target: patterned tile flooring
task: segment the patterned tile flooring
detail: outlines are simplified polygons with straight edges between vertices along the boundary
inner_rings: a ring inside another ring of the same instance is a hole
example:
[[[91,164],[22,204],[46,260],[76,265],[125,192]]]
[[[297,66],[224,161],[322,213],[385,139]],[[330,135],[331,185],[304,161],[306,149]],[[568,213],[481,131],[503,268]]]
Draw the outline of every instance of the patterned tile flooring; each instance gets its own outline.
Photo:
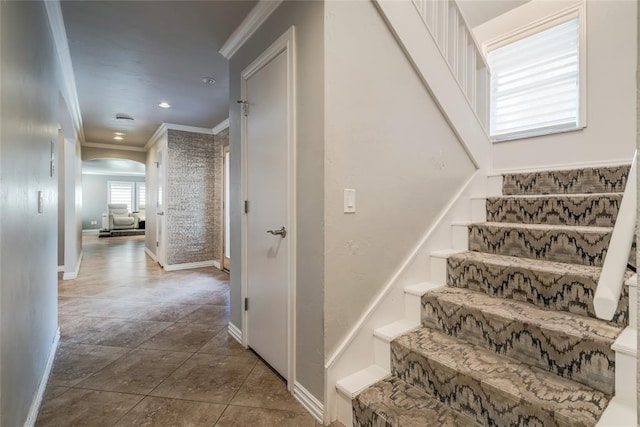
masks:
[[[85,236],[83,240],[84,259],[77,280],[59,281],[59,322],[61,330],[61,342],[36,426],[276,426],[315,427],[320,426],[287,391],[285,383],[251,352],[241,347],[227,332],[229,309],[228,275],[213,268],[166,272],[144,254],[144,235],[101,239],[96,236]]]

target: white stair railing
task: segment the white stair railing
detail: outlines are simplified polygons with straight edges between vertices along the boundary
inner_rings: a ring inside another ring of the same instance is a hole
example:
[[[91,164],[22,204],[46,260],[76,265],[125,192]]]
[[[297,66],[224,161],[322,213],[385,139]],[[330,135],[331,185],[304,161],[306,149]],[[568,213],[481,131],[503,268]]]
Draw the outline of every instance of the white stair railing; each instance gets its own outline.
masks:
[[[619,211],[612,234],[608,249],[594,297],[594,306],[597,318],[611,320],[616,312],[624,283],[624,277],[629,258],[629,254],[633,240],[635,229],[637,213],[636,209],[637,193],[637,150],[633,159]],[[629,310],[635,310],[635,307],[630,307]]]
[[[490,71],[480,47],[458,6],[454,0],[412,0],[425,25],[434,39],[440,51],[471,107],[486,131],[489,123],[490,83]]]

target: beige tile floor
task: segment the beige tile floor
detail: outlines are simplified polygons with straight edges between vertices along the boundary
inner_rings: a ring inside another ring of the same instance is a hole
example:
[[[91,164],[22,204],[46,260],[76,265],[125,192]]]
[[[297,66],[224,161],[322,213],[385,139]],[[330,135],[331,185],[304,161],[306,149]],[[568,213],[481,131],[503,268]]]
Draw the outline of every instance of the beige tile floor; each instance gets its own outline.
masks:
[[[288,392],[284,382],[250,351],[244,349],[227,334],[229,303],[228,275],[214,268],[165,272],[144,254],[144,236],[99,239],[95,236],[85,236],[83,240],[84,259],[77,280],[59,281],[59,322],[61,330],[61,342],[36,426],[296,426],[320,426]]]

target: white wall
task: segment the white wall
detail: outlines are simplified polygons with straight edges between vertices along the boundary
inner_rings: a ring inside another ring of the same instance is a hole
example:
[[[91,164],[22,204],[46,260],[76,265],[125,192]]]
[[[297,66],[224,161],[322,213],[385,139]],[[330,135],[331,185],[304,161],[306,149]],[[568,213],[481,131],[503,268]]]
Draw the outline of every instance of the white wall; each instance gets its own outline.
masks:
[[[369,304],[381,290],[457,191],[475,170],[473,164],[372,2],[325,2],[325,299],[325,355],[331,354]],[[343,188],[352,188],[357,190],[357,213],[343,214]]]
[[[147,200],[146,209],[145,240],[146,248],[152,253],[157,256],[156,238],[157,216],[157,201],[158,169],[156,165],[158,144],[166,146],[168,137],[166,129],[152,144],[146,154],[146,194]]]
[[[593,1],[589,0],[587,7],[587,129],[553,135],[497,143],[493,145],[492,159],[494,170],[505,170],[605,163],[630,162],[635,148],[636,118],[636,65],[637,1]],[[574,2],[534,0],[526,4],[475,28],[474,32],[480,44],[565,8]]]
[[[64,200],[65,208],[64,222],[65,220],[64,235],[64,273],[66,278],[74,278],[79,268],[80,259],[82,251],[82,177],[80,144],[74,139],[67,139],[65,136],[63,153],[64,157],[64,189],[65,193]]]

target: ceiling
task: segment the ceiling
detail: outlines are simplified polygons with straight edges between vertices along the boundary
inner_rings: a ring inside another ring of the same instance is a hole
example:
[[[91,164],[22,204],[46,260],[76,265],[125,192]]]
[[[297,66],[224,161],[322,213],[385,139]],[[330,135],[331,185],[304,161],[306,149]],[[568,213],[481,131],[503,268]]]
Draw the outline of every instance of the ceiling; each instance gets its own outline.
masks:
[[[120,175],[145,176],[145,165],[136,161],[121,159],[96,159],[92,160],[86,160],[82,162],[82,174],[101,175]]]
[[[456,0],[469,25],[473,28],[522,5],[531,0]]]
[[[62,8],[75,77],[86,142],[101,143],[139,147],[143,146],[163,122],[199,127],[212,128],[228,117],[228,61],[217,51],[257,2],[236,0],[232,1],[62,1]],[[130,115],[134,120],[118,120],[114,117],[120,113]],[[217,81],[213,86],[202,82],[203,77],[212,77]],[[113,140],[115,132],[125,133],[123,141]],[[161,109],[158,104],[164,101],[170,103],[173,108]]]

